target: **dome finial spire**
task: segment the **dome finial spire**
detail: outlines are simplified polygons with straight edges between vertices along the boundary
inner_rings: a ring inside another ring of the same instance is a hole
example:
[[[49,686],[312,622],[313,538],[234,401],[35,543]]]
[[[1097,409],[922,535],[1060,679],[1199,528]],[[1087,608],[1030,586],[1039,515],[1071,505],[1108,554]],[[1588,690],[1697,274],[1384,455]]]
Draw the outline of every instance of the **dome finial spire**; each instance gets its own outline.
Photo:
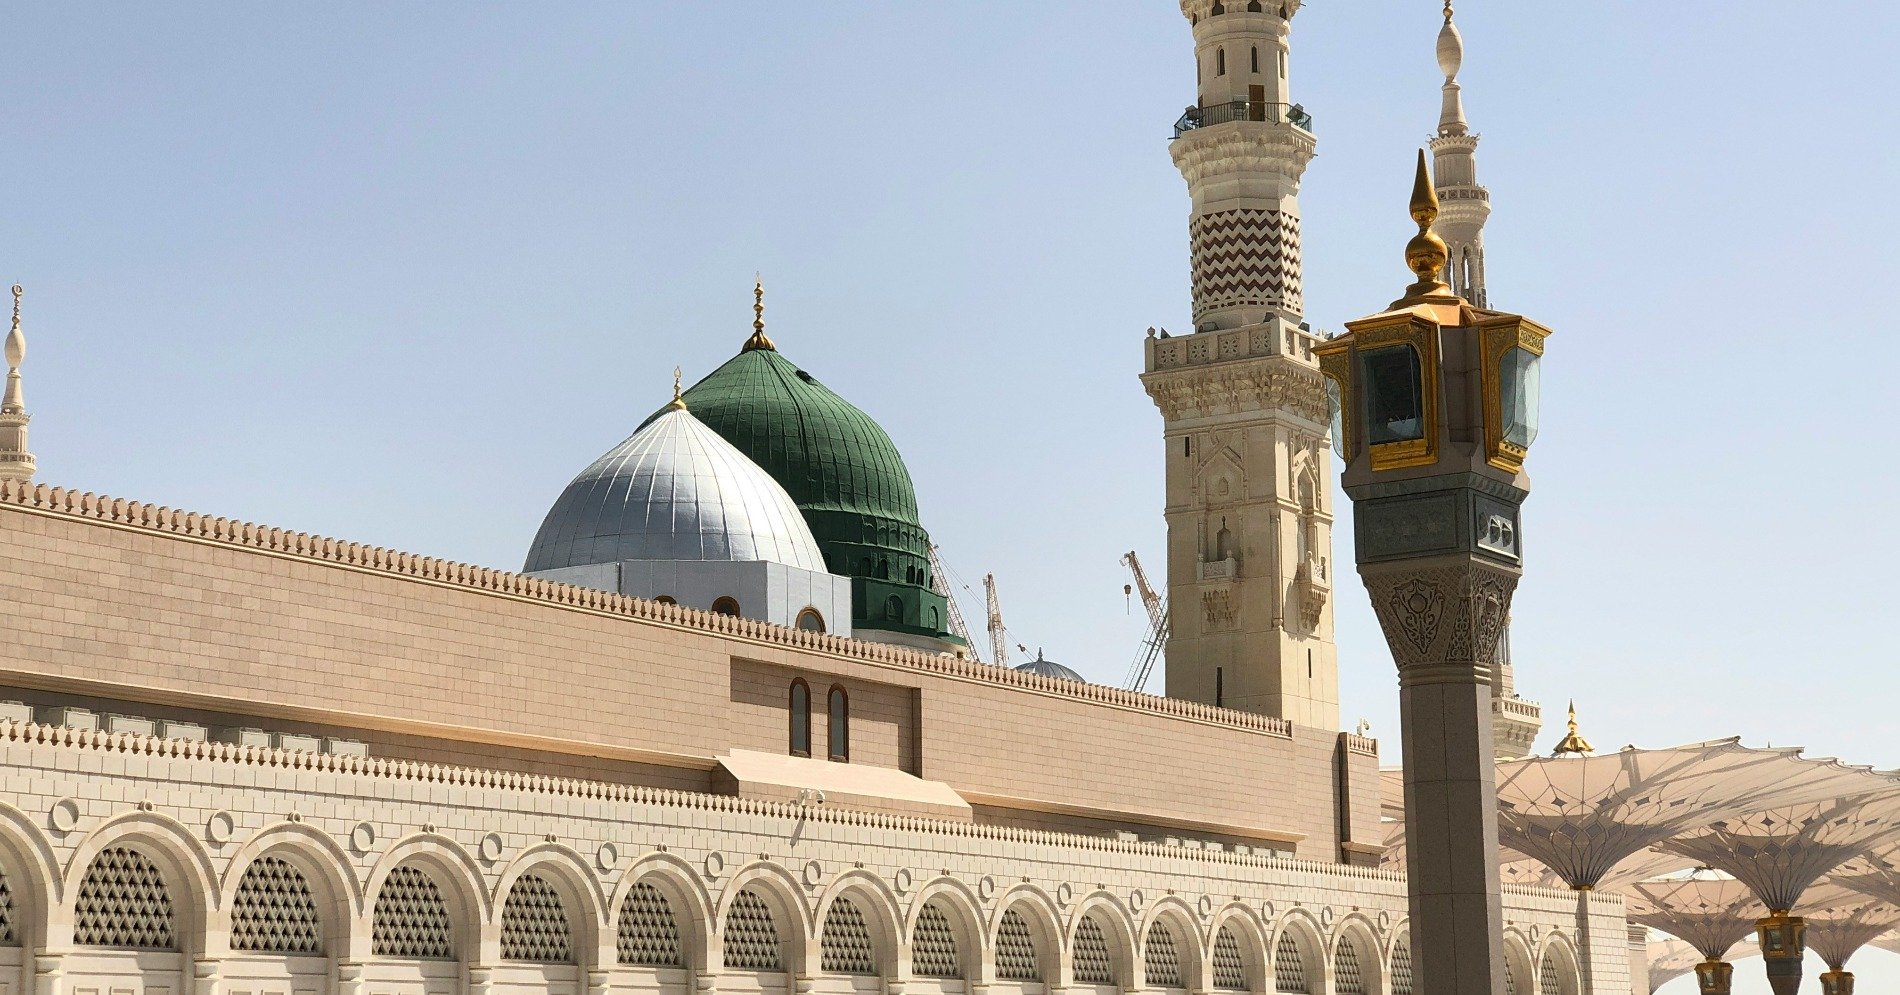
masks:
[[[683,399],[682,382],[682,369],[677,366],[673,372],[673,398],[667,406],[669,410],[686,411],[687,406]]]
[[[1582,756],[1594,753],[1596,748],[1579,734],[1574,699],[1569,703],[1567,735],[1562,739],[1553,752],[1553,756],[1573,755]]]
[[[763,295],[762,278],[755,272],[755,301],[753,309],[755,313],[754,330],[741,351],[749,351],[761,349],[776,351],[775,345],[769,337],[765,335],[763,317]]]
[[[13,306],[11,327],[5,338],[4,354],[8,369],[4,390],[0,397],[0,479],[30,481],[36,469],[36,458],[27,450],[27,426],[30,419],[24,406],[20,367],[24,360],[26,344],[21,321],[21,304],[24,290],[16,283],[12,286]]]
[[[1410,216],[1418,226],[1418,233],[1406,244],[1405,255],[1407,265],[1419,279],[1407,289],[1401,304],[1431,297],[1449,297],[1450,289],[1439,277],[1449,257],[1449,252],[1445,242],[1430,229],[1441,211],[1428,166],[1424,149],[1419,149],[1414,186],[1409,205]]]

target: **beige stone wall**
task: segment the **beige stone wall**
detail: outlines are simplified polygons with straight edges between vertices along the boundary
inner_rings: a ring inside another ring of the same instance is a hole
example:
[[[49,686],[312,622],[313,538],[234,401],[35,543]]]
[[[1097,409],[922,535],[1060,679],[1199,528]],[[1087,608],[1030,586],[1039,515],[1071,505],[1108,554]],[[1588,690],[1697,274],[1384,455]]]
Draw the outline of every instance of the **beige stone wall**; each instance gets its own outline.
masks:
[[[627,781],[658,784],[645,772],[677,768],[690,782],[736,743],[783,749],[783,721],[763,705],[735,708],[734,661],[866,687],[862,753],[950,784],[974,803],[1264,840],[1308,840],[1301,853],[1336,860],[1335,733],[1201,705],[1039,678],[892,647],[805,633],[348,543],[58,490],[0,486],[0,684],[357,730],[358,736],[454,743],[467,760],[500,748],[579,758],[577,765],[621,764]],[[909,737],[901,733],[905,695],[919,719]]]
[[[916,707],[913,689],[859,679],[842,679],[826,671],[789,668],[735,658],[731,668],[731,745],[736,748],[784,754],[789,748],[789,697],[793,680],[804,678],[811,691],[811,744],[813,757],[830,757],[830,690],[836,685],[846,691],[849,722],[849,754],[851,762],[890,767],[916,773]]]

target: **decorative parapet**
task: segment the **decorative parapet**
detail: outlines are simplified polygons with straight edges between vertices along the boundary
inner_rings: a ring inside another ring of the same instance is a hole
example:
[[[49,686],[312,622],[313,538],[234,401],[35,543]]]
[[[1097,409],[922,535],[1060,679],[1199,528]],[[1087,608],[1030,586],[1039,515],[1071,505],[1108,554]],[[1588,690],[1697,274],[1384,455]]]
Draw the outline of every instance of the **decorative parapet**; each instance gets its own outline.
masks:
[[[1340,734],[1348,753],[1376,757],[1378,753],[1377,740],[1348,732],[1344,732]]]
[[[1312,871],[1332,876],[1402,883],[1402,873],[1287,857],[1168,845],[1161,843],[935,819],[928,817],[820,807],[634,785],[388,758],[298,751],[38,724],[0,721],[0,750],[13,743],[139,757],[154,757],[390,780],[462,788],[505,790],[595,802],[635,804],[814,822],[1115,853],[1192,859],[1215,863]]]
[[[713,634],[728,638],[821,653],[845,660],[930,673],[1272,735],[1291,739],[1292,721],[1100,685],[1061,680],[907,648],[808,631],[602,591],[490,568],[53,486],[0,480],[0,504],[30,513],[102,523],[110,527],[134,530],[406,578],[414,581]]]

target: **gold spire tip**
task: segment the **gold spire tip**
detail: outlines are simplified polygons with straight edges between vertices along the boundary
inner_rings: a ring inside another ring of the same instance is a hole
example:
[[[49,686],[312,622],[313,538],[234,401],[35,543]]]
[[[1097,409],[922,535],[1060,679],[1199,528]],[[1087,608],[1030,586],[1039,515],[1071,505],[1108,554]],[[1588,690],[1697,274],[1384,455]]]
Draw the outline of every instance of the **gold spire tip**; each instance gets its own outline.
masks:
[[[1596,748],[1579,734],[1574,699],[1569,702],[1568,712],[1567,733],[1554,750],[1552,756],[1574,755],[1581,756],[1594,753]]]
[[[673,373],[673,397],[667,408],[671,410],[687,411],[687,406],[683,399],[682,382],[682,370],[677,365]]]
[[[1440,208],[1424,149],[1418,151],[1414,186],[1408,207],[1410,216],[1418,226],[1418,233],[1406,244],[1405,255],[1407,265],[1419,279],[1406,290],[1405,302],[1434,297],[1450,298],[1450,288],[1439,278],[1450,255],[1446,242],[1430,229],[1439,216]]]
[[[749,351],[761,349],[776,351],[775,343],[764,333],[763,310],[764,312],[762,278],[755,273],[754,306],[755,319],[753,325],[753,333],[746,342],[742,351]]]

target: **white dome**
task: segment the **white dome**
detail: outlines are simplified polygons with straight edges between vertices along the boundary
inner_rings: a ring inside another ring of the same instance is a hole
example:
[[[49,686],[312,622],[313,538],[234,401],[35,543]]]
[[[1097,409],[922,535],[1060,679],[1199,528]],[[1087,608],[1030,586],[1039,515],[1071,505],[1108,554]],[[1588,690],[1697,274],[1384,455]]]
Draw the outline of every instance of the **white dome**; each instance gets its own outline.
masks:
[[[531,547],[525,568],[527,572],[628,561],[768,561],[821,573],[827,569],[811,531],[788,493],[762,469],[683,408],[669,408],[593,463],[570,483],[547,515]]]

